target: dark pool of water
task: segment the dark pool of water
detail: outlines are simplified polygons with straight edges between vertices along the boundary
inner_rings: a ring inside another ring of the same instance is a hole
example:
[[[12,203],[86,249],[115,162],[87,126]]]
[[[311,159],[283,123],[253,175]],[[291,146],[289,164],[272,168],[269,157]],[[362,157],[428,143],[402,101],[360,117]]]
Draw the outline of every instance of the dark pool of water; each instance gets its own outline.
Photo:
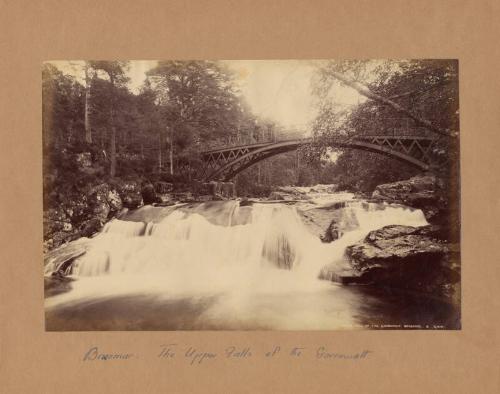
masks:
[[[195,296],[144,294],[117,295],[77,300],[46,309],[46,330],[50,331],[167,330],[301,330],[334,329],[460,329],[460,311],[451,304],[435,299],[393,290],[364,286],[344,286],[332,283],[329,287],[312,292],[280,294],[251,294],[248,299],[242,299],[237,295],[225,293]]]

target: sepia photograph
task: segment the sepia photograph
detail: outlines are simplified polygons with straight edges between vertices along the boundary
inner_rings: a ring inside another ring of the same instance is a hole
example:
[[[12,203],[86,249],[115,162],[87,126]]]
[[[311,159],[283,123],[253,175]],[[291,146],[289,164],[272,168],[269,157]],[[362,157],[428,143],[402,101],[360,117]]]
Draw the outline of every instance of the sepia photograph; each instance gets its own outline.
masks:
[[[41,64],[43,169],[43,268],[45,331],[301,330],[461,330],[459,62],[455,59],[294,59],[288,60],[49,60]]]

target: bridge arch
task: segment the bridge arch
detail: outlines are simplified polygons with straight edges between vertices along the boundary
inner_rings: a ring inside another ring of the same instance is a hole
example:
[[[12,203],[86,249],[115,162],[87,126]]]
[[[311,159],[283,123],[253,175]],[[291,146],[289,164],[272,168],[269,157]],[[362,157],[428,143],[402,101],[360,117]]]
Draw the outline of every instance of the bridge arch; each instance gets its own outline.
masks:
[[[239,146],[204,152],[201,156],[209,168],[209,172],[205,180],[221,180],[228,181],[236,175],[251,166],[270,157],[283,153],[295,150],[305,144],[310,143],[312,139],[299,139]],[[429,153],[436,139],[431,137],[407,136],[359,136],[340,142],[333,143],[331,147],[363,150],[385,155],[410,164],[424,171],[428,170],[430,166]]]

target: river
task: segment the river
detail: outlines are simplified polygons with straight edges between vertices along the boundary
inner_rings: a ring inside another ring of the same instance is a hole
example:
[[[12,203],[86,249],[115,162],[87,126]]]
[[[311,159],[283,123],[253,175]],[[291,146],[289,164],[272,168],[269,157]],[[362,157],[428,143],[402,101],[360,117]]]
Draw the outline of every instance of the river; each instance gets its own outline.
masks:
[[[311,193],[306,201],[294,203],[256,203],[241,207],[239,201],[219,201],[163,207],[147,206],[128,213],[106,224],[102,232],[90,240],[87,253],[76,259],[67,272],[72,281],[67,291],[45,297],[46,329],[50,331],[139,330],[304,330],[382,328],[440,328],[454,313],[451,306],[440,301],[398,291],[390,291],[369,286],[344,285],[319,278],[319,274],[327,268],[328,272],[340,275],[350,270],[343,253],[346,247],[362,239],[372,230],[391,224],[418,226],[427,224],[422,212],[404,207],[356,200],[351,193]],[[317,234],[327,227],[332,218],[336,219],[343,236],[330,243],[322,243]],[[44,268],[48,277],[55,268],[49,264]]]

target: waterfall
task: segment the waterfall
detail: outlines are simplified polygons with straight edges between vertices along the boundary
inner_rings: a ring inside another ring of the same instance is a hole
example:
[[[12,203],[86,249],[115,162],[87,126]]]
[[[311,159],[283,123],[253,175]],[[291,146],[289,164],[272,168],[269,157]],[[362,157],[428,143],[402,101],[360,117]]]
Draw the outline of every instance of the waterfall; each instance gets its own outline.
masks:
[[[391,224],[399,224],[416,226],[425,225],[426,221],[421,211],[397,206],[351,201],[338,210],[337,221],[343,236],[330,244],[324,244],[304,225],[296,207],[280,204],[255,204],[251,209],[251,214],[243,221],[240,216],[242,209],[236,201],[222,203],[226,214],[225,225],[215,224],[210,221],[213,210],[220,211],[220,206],[193,211],[177,209],[157,223],[134,222],[115,219],[107,224],[99,235],[94,238],[88,252],[74,261],[71,274],[76,277],[90,277],[129,274],[151,274],[158,277],[164,275],[170,278],[180,275],[185,283],[203,274],[208,278],[216,276],[219,281],[227,274],[232,275],[237,271],[241,274],[266,275],[270,269],[280,268],[290,270],[303,279],[316,278],[323,265],[337,263],[341,268],[345,248],[363,238],[370,231]]]
[[[393,205],[368,203],[348,198],[339,205],[338,196],[334,195],[335,203],[329,202],[322,196],[320,204],[307,202],[293,206],[282,204],[256,204],[240,207],[238,201],[225,201],[188,205],[164,211],[160,208],[137,209],[132,216],[109,222],[100,234],[87,241],[85,254],[75,258],[68,272],[73,279],[70,291],[46,298],[45,305],[48,310],[78,303],[91,305],[122,297],[134,297],[137,303],[145,297],[155,305],[165,305],[187,299],[192,303],[217,301],[204,310],[202,321],[209,326],[224,321],[231,327],[267,325],[278,328],[310,328],[353,327],[354,321],[350,309],[361,307],[363,300],[318,277],[326,265],[334,272],[342,272],[347,266],[344,255],[346,247],[364,238],[369,231],[391,224],[418,226],[427,224],[421,211]],[[303,220],[302,213],[308,209],[315,209],[322,215],[334,217],[342,236],[331,243],[323,243]],[[47,266],[46,275],[52,274]]]

